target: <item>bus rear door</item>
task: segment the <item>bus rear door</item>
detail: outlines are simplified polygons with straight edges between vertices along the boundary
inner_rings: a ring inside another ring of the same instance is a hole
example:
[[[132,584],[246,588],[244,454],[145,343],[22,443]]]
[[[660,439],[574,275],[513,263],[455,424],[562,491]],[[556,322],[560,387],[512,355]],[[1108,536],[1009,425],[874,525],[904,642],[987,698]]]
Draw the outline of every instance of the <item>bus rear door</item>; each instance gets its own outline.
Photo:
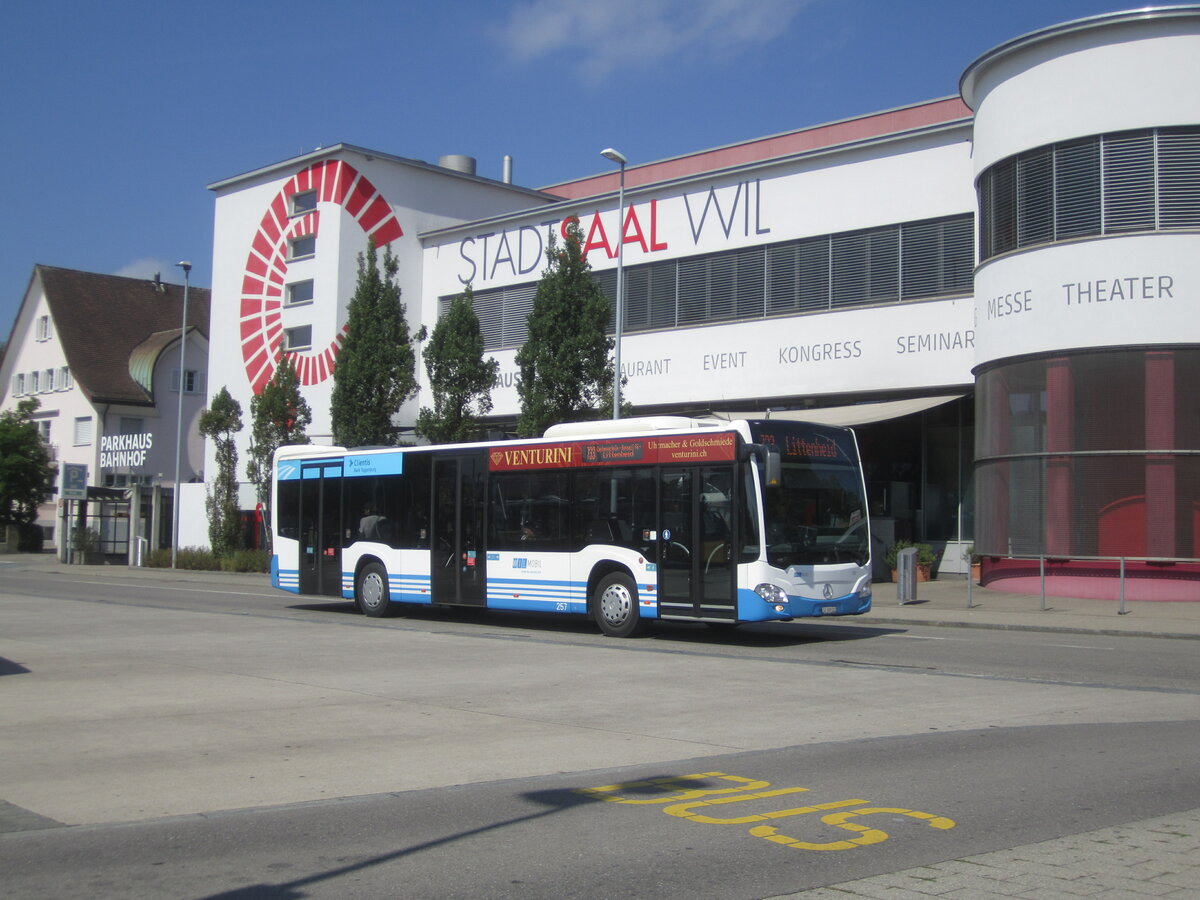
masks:
[[[431,585],[432,601],[436,603],[481,606],[486,605],[486,556],[483,545],[483,518],[486,500],[485,490],[486,456],[483,452],[477,454],[434,457],[433,484],[434,488],[432,534]]]

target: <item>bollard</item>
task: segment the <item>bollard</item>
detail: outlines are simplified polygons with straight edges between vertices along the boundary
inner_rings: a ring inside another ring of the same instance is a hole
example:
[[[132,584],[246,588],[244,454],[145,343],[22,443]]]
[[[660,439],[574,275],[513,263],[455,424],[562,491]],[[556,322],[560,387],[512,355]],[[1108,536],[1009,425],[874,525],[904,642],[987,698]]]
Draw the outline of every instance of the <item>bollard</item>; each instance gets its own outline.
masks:
[[[1039,556],[1040,580],[1040,607],[1042,611],[1047,611],[1046,600],[1046,588],[1045,583],[1046,575],[1045,568],[1046,560],[1045,556]]]
[[[1129,612],[1126,608],[1125,579],[1125,565],[1126,559],[1122,557],[1119,564],[1120,570],[1120,605],[1118,615],[1125,615]]]
[[[910,547],[900,550],[897,555],[897,597],[900,605],[916,601],[917,597],[917,569],[918,549]]]

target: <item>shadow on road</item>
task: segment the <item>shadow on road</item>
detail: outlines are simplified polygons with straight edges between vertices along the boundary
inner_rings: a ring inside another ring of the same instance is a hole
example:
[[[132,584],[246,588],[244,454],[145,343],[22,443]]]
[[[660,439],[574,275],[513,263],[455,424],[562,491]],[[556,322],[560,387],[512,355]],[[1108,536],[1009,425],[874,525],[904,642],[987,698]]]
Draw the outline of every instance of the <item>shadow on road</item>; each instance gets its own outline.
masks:
[[[814,618],[789,622],[753,623],[736,626],[680,621],[653,621],[642,636],[632,641],[633,645],[656,644],[679,644],[763,648],[834,642],[855,641],[905,632],[903,627],[863,626],[842,619],[835,624],[825,624]],[[475,607],[433,607],[393,603],[394,615],[388,618],[432,624],[467,624],[494,629],[498,631],[591,636],[604,646],[622,646],[627,640],[602,638],[593,623],[584,615],[488,610]],[[289,604],[292,610],[359,616],[363,624],[384,624],[388,619],[376,620],[363,616],[352,601]]]
[[[199,900],[300,900],[308,895],[303,891],[305,887],[418,854],[450,845],[458,841],[547,817],[571,808],[591,803],[602,802],[603,799],[575,789],[558,789],[529,792],[519,796],[545,807],[534,812],[452,834],[291,881],[277,884],[257,884],[205,896]]]

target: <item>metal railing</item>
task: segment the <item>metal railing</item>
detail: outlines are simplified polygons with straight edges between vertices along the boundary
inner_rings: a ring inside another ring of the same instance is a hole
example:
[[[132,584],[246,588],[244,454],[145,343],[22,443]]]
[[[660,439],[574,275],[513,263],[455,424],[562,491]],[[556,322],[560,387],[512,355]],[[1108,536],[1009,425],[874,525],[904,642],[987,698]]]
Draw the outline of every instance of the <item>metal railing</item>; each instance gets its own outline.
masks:
[[[1126,608],[1126,562],[1139,562],[1160,564],[1183,563],[1200,564],[1200,559],[1194,558],[1146,557],[1122,556],[1073,556],[1069,557],[1042,554],[1040,555],[1010,555],[990,558],[1010,560],[1036,560],[1039,564],[1040,594],[1040,611],[1047,611],[1046,598],[1046,561],[1061,562],[1118,562],[1120,615],[1126,615],[1132,611]],[[973,597],[974,578],[968,572],[967,583],[967,609],[974,608]]]

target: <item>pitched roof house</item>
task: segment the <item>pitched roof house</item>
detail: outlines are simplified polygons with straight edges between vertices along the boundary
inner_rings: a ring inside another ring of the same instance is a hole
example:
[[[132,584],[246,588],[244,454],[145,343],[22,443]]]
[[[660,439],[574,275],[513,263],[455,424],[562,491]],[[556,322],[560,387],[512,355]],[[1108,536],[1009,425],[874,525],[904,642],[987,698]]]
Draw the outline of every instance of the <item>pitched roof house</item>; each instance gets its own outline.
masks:
[[[204,406],[208,350],[209,290],[189,287],[187,293],[188,340],[181,377],[180,356],[184,285],[38,265],[34,269],[0,364],[0,411],[11,410],[29,396],[40,401],[34,418],[55,462],[87,465],[89,486],[169,485],[174,480],[180,389],[182,383],[186,451],[182,456],[181,481],[198,479],[203,457],[197,419]],[[39,520],[52,540],[57,504],[45,504]]]

